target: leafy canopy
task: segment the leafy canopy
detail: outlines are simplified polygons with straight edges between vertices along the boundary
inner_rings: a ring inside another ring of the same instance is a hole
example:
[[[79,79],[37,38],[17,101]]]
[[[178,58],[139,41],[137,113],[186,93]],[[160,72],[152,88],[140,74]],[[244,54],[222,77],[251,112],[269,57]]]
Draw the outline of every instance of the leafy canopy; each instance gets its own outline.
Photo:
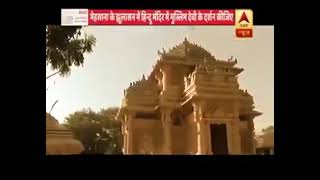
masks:
[[[122,150],[122,144],[121,123],[114,119],[117,108],[111,108],[107,109],[103,109],[99,112],[95,112],[89,109],[85,109],[71,114],[66,118],[65,125],[67,127],[73,132],[75,138],[81,141],[85,147],[86,153],[97,154],[121,154]]]
[[[83,65],[84,61],[84,53],[91,53],[96,43],[96,40],[94,36],[85,34],[84,37],[81,37],[81,33],[82,27],[80,26],[76,26],[68,27],[70,26],[65,26],[48,25],[46,28],[46,65],[50,65],[52,70],[58,70],[61,76],[65,76],[69,75],[71,70],[70,67],[73,65],[78,66]]]

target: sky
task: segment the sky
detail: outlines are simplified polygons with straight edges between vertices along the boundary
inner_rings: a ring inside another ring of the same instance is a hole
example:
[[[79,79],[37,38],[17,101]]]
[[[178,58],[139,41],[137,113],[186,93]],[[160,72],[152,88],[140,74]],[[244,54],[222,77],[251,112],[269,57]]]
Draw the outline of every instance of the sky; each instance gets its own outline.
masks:
[[[70,114],[84,108],[90,108],[95,111],[105,108],[116,106],[120,106],[123,96],[123,89],[127,88],[131,82],[141,79],[142,74],[149,75],[158,57],[157,51],[163,48],[168,49],[182,42],[185,36],[192,43],[200,45],[210,52],[218,59],[227,59],[231,57],[236,58],[238,62],[237,67],[244,68],[244,70],[239,76],[240,89],[247,89],[254,99],[256,109],[264,114],[255,118],[255,128],[258,133],[261,129],[274,124],[274,26],[255,26],[253,32],[253,38],[244,40],[236,39],[234,35],[236,29],[232,26],[88,26],[83,31],[96,37],[97,42],[92,53],[85,55],[85,61],[82,67],[73,67],[70,76],[66,77],[54,76],[46,81],[46,111],[49,112],[54,102],[58,99],[58,102],[50,113],[61,123]],[[47,76],[54,72],[47,66]]]

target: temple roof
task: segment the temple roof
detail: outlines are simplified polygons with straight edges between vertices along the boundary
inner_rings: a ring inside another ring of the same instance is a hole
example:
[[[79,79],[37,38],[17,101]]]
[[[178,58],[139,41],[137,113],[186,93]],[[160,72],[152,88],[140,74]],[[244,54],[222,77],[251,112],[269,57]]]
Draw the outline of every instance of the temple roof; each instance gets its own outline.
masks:
[[[141,80],[140,80],[130,83],[130,85],[125,91],[137,90],[141,90],[152,89],[156,90],[157,86],[156,83],[150,80],[146,79],[144,75],[143,75]]]
[[[247,96],[254,97],[250,94],[249,94],[247,90],[239,89],[239,93],[243,96]]]
[[[237,59],[232,57],[226,60],[221,60],[217,59],[208,51],[202,47],[196,44],[189,42],[186,37],[183,42],[168,50],[167,53],[163,48],[162,52],[158,51],[158,53],[161,57],[157,60],[148,78],[148,80],[154,81],[157,73],[159,73],[160,68],[163,63],[174,63],[195,66],[199,66],[200,68],[199,70],[203,69],[204,70],[213,70],[217,68],[227,68],[227,69],[231,68],[230,72],[236,75],[242,72],[244,70],[241,68],[237,68],[233,66],[237,63]]]
[[[168,52],[167,53],[164,49],[163,52],[158,51],[158,54],[162,56],[161,57],[165,58],[166,57],[187,57],[185,56],[191,57],[204,59],[202,58],[207,57],[212,57],[211,53],[206,50],[200,46],[196,44],[191,43],[185,38],[183,42],[177,45],[171,49],[170,48]]]

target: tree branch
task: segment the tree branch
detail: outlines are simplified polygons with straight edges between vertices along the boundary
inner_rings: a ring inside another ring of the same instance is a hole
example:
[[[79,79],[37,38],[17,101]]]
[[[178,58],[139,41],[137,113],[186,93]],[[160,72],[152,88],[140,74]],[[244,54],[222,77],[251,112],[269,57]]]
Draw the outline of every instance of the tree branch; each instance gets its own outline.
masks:
[[[53,76],[61,72],[59,71],[56,72],[46,77],[46,79],[48,79]]]
[[[49,112],[49,114],[50,114],[53,108],[56,104],[58,101],[57,99],[54,104],[52,106]]]

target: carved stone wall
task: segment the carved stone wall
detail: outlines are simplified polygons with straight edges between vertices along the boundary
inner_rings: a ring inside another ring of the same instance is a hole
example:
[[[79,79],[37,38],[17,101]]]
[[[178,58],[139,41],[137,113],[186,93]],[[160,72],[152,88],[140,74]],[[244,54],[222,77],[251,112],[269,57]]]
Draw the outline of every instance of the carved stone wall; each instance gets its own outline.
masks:
[[[163,148],[164,142],[163,133],[163,129],[160,121],[151,119],[135,119],[134,121],[133,136],[133,144],[132,142],[133,148],[133,154],[161,154]]]
[[[187,134],[188,132],[186,131],[187,129],[186,125],[182,125],[184,126],[172,126],[171,131],[172,129],[172,134],[171,132],[172,138],[172,154],[176,154],[180,155],[187,154],[186,148],[187,149],[188,147],[189,141],[188,143]]]

